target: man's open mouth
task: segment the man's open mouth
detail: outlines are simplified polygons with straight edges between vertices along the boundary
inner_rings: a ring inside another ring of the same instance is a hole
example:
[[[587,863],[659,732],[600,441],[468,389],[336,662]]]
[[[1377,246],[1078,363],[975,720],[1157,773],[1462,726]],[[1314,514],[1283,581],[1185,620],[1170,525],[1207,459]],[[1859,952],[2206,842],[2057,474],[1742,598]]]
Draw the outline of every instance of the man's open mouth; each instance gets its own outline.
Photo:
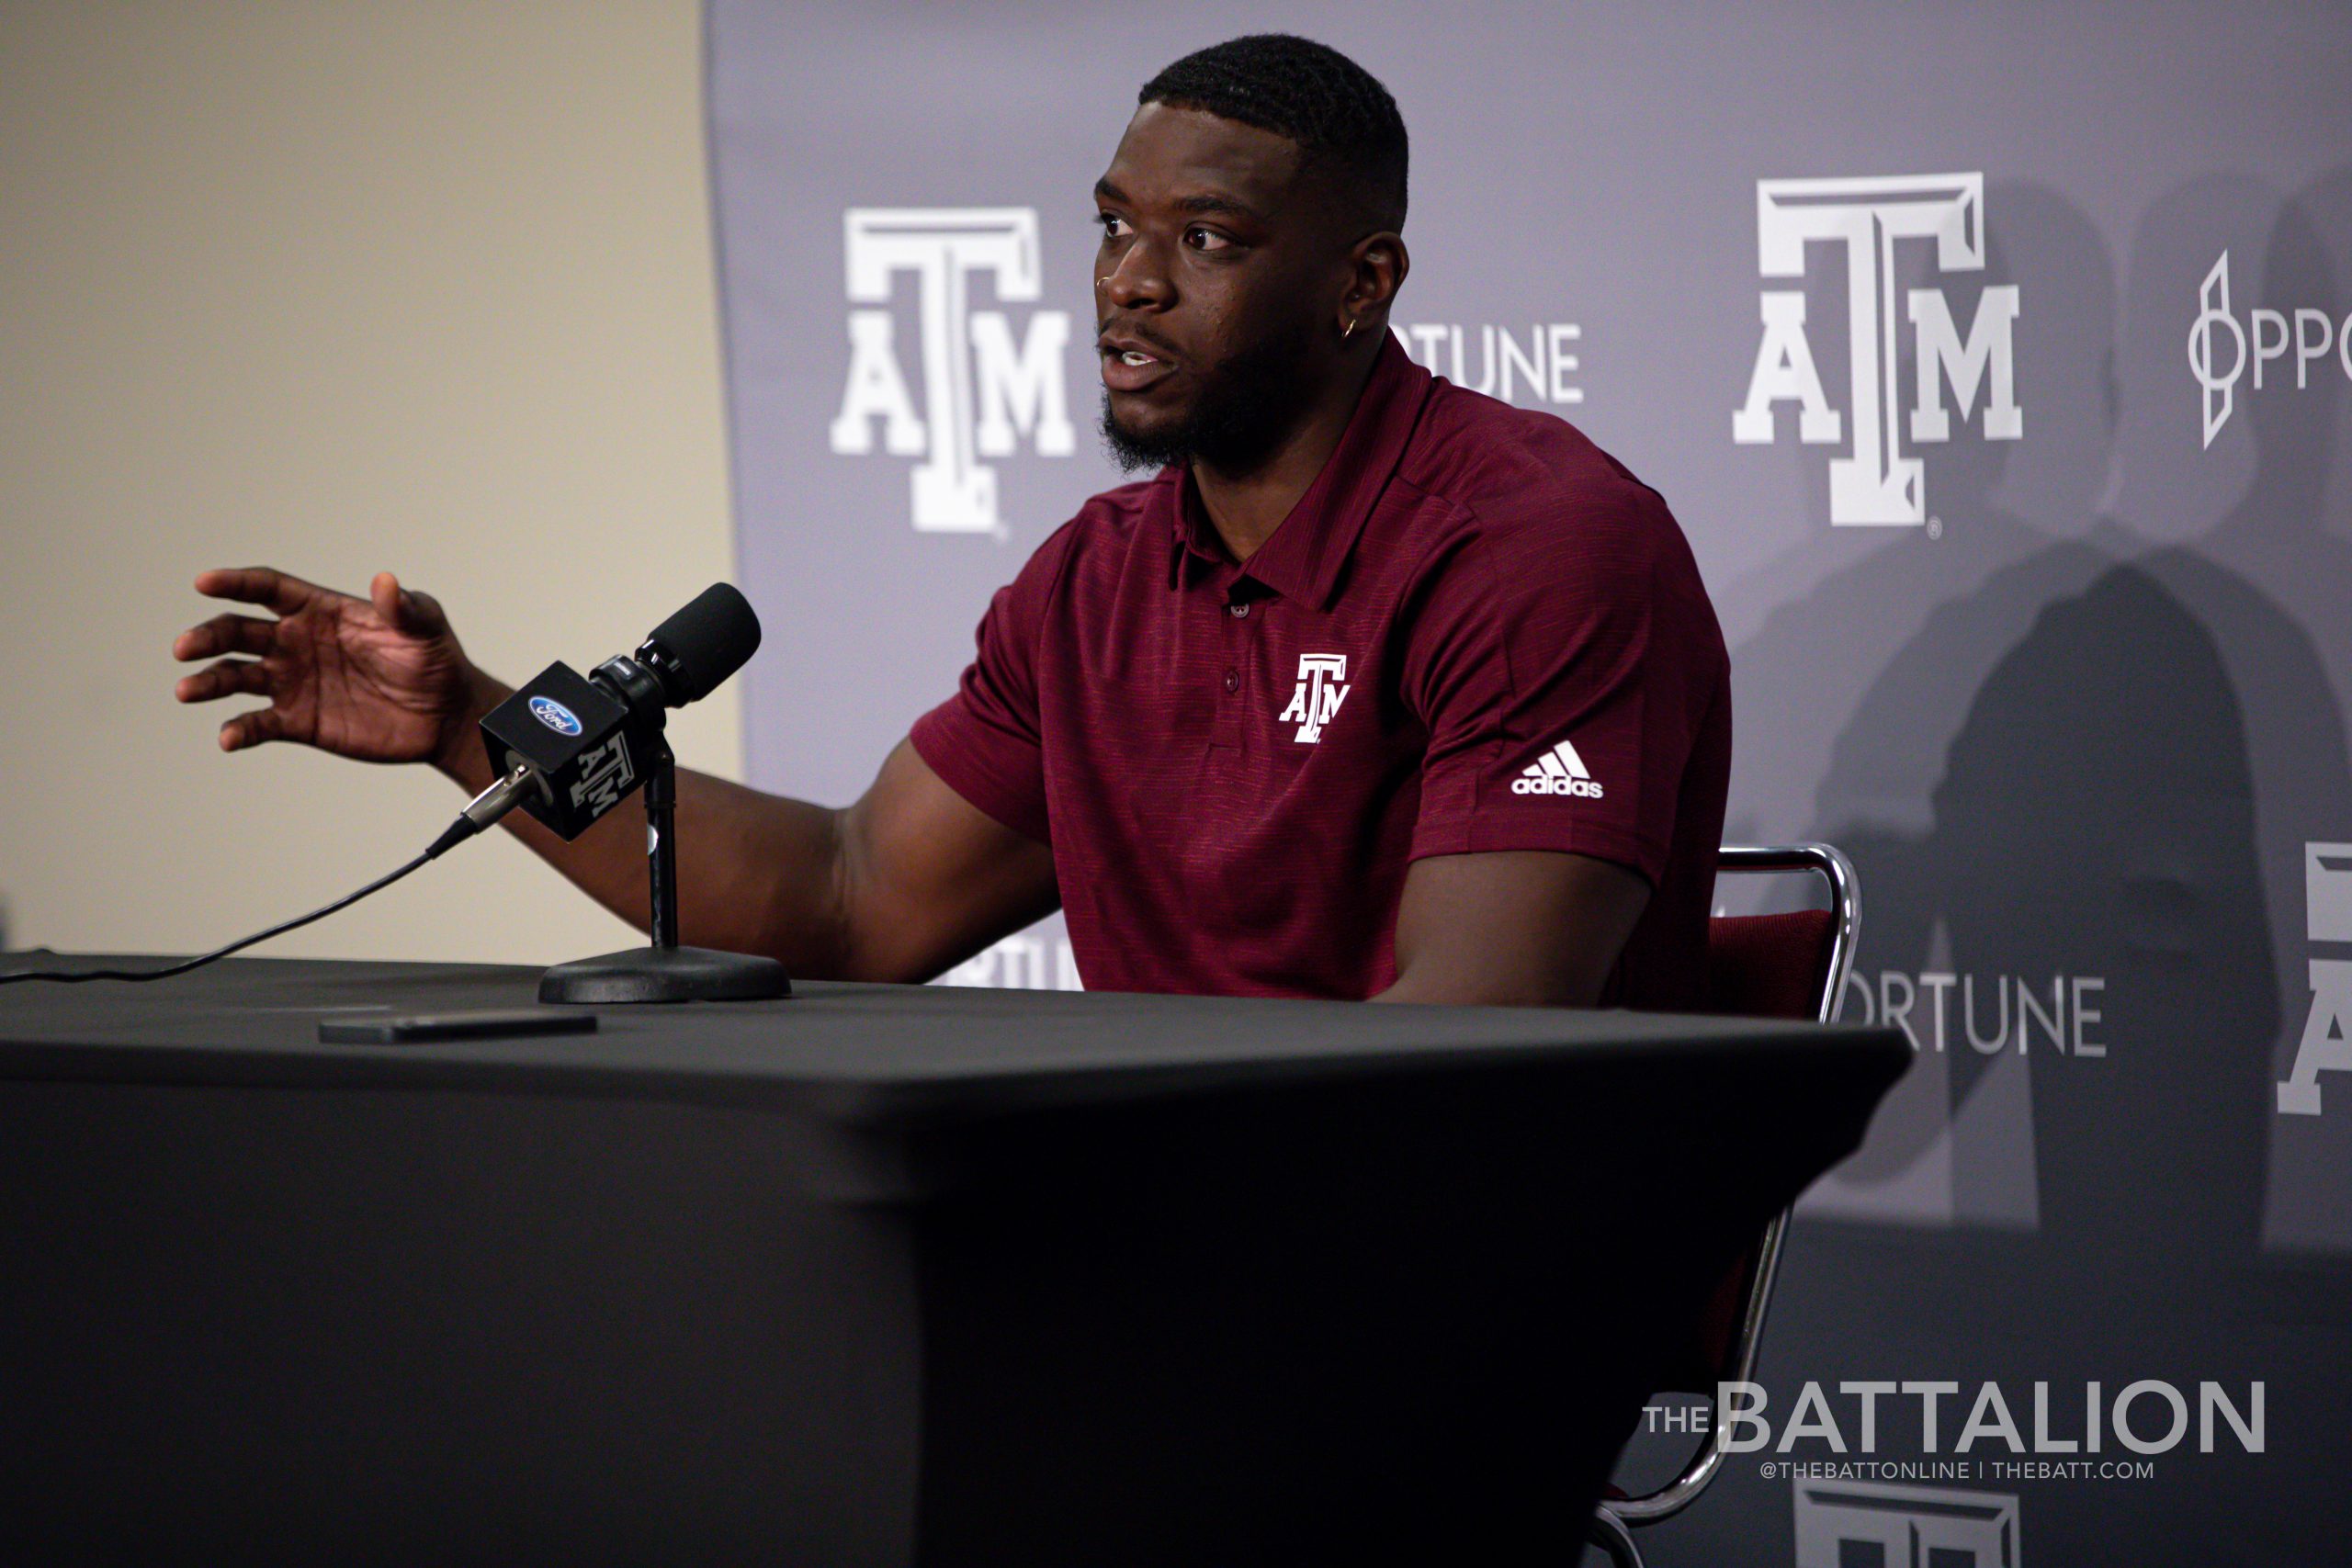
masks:
[[[1147,349],[1130,343],[1112,342],[1102,344],[1103,383],[1110,390],[1121,392],[1139,392],[1156,383],[1174,368],[1171,364]]]

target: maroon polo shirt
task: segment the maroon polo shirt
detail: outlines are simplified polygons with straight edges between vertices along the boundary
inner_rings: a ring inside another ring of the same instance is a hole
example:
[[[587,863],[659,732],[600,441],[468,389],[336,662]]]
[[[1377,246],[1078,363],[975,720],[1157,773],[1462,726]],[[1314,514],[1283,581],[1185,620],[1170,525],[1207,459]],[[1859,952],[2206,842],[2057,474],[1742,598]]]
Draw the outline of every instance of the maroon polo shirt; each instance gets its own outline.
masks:
[[[1396,916],[1409,862],[1423,856],[1531,849],[1587,854],[1638,872],[1654,889],[1602,999],[1653,1009],[1696,1008],[1729,768],[1731,721],[1726,649],[1688,544],[1661,498],[1566,423],[1458,388],[1416,366],[1388,339],[1340,446],[1291,513],[1245,564],[1227,556],[1182,467],[1092,498],[992,600],[956,694],[915,723],[913,747],[953,789],[991,818],[1052,848],[1078,972],[1089,988],[1365,998],[1394,982]]]

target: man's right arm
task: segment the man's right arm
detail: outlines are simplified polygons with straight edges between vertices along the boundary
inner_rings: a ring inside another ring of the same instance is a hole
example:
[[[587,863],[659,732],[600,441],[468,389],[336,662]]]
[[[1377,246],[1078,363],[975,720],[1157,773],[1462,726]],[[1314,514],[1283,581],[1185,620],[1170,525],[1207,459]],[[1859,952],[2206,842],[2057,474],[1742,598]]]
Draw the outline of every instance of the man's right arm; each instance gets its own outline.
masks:
[[[682,938],[695,944],[773,955],[801,977],[922,981],[1053,909],[1057,900],[1050,850],[969,806],[902,740],[863,796],[848,808],[823,808],[682,769],[678,807]],[[178,659],[218,660],[179,682],[179,700],[198,703],[237,694],[269,696],[271,705],[228,719],[220,734],[224,750],[287,739],[369,761],[429,761],[471,794],[492,782],[474,727],[509,691],[470,665],[436,603],[381,573],[364,600],[259,568],[204,573],[198,592],[270,608],[277,619],[226,614],[182,634],[173,649]],[[643,829],[634,812],[614,812],[569,845],[520,812],[504,820],[537,852],[605,907],[642,930],[648,921]]]

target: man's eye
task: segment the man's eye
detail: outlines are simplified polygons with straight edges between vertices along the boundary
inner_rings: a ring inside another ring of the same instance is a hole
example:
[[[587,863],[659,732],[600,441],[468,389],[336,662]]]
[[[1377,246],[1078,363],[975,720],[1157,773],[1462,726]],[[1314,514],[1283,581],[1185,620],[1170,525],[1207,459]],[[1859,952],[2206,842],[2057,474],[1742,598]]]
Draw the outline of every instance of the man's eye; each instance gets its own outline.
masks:
[[[1215,252],[1229,247],[1233,242],[1222,235],[1200,226],[1194,226],[1185,231],[1185,240],[1193,248],[1205,252]]]
[[[1125,232],[1125,220],[1114,214],[1102,212],[1096,215],[1094,221],[1102,229],[1105,238],[1117,237]]]

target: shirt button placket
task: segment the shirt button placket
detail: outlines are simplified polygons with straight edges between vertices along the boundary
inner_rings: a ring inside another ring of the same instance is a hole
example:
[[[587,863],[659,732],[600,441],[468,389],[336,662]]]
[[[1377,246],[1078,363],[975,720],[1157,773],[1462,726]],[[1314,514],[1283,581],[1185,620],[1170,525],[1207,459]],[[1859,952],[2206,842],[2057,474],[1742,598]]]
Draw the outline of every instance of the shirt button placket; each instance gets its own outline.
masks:
[[[1239,698],[1246,685],[1245,671],[1252,660],[1251,648],[1254,642],[1245,623],[1250,618],[1251,604],[1247,599],[1232,599],[1227,604],[1227,662],[1221,678],[1225,699],[1219,704],[1214,743],[1220,747],[1239,747],[1244,732]]]

